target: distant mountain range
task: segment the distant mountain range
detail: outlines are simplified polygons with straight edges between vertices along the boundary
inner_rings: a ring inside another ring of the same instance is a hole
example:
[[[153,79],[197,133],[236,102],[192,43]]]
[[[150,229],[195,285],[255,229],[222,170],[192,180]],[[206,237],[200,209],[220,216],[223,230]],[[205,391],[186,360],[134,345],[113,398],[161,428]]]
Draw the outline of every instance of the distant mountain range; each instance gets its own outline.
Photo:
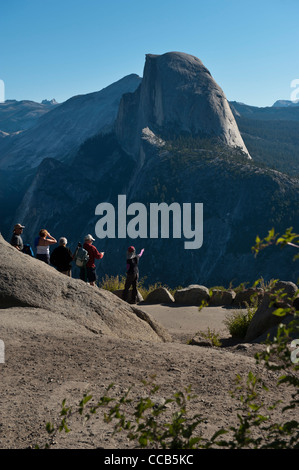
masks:
[[[26,169],[37,166],[46,158],[54,158],[60,160],[71,158],[76,152],[81,143],[96,133],[109,130],[113,124],[118,110],[119,102],[123,93],[135,90],[141,80],[137,75],[132,74],[98,92],[75,96],[60,105],[53,105],[49,107],[47,104],[38,105],[30,102],[15,104],[14,109],[21,108],[25,110],[20,116],[18,124],[22,128],[27,125],[26,131],[17,133],[0,140],[0,169]],[[1,103],[0,106],[0,129],[4,131],[1,127]],[[28,107],[34,110],[32,114],[28,112]],[[15,120],[11,110],[12,117],[8,121]],[[37,116],[38,109],[43,115]]]
[[[294,101],[288,100],[277,100],[273,105],[273,107],[288,107],[299,106],[299,100]]]
[[[141,276],[146,276],[148,282],[161,282],[172,286],[196,283],[208,285],[250,282],[259,277],[296,279],[299,275],[293,268],[286,253],[272,248],[254,259],[251,249],[257,234],[263,236],[273,227],[280,232],[291,225],[299,232],[299,152],[299,106],[254,107],[235,102],[228,102],[222,90],[199,59],[184,53],[173,52],[161,55],[147,54],[142,78],[132,74],[98,92],[74,97],[61,104],[42,104],[34,108],[43,114],[30,121],[28,112],[23,113],[27,128],[18,120],[19,134],[12,125],[10,116],[1,130],[7,134],[0,140],[0,209],[1,231],[6,239],[10,238],[11,227],[18,221],[27,225],[23,235],[31,243],[41,227],[45,227],[57,237],[66,236],[73,250],[86,233],[94,233],[99,216],[94,210],[100,202],[107,202],[117,208],[118,195],[126,195],[127,205],[137,202],[149,209],[152,203],[180,204],[203,204],[203,243],[200,249],[184,249],[183,238],[171,237],[174,221],[170,220],[170,236],[166,239],[158,229],[157,238],[133,238],[96,239],[95,245],[107,253],[98,266],[98,275],[124,273],[126,248],[132,244],[146,249],[141,264]],[[141,228],[136,221],[135,233],[140,233]]]
[[[3,103],[0,103],[0,131],[7,135],[27,130],[33,126],[39,118],[50,110],[52,106],[57,104],[55,100],[51,102],[46,101],[46,100],[41,103],[37,103],[32,101],[26,100],[19,101],[13,100],[8,100]]]
[[[242,136],[247,147],[255,162],[283,172],[293,176],[299,175],[299,106],[289,107],[267,107],[261,108],[247,105],[231,101],[230,105]]]
[[[111,100],[112,106],[110,111],[109,104],[103,114],[99,113],[95,119],[91,104],[93,100],[94,109],[102,110],[105,104],[100,102],[102,95],[111,90],[108,89],[86,95],[79,95],[68,100],[60,105],[54,99],[50,101],[44,100],[41,104],[26,100],[22,101],[10,100],[0,104],[0,167],[4,168],[7,155],[13,165],[19,164],[19,155],[26,158],[26,167],[29,162],[26,155],[32,156],[32,163],[35,167],[43,158],[48,157],[63,159],[70,153],[73,146],[74,152],[85,139],[103,130],[103,126],[109,129],[114,121],[118,108],[119,99]],[[299,175],[299,103],[279,99],[272,107],[256,107],[233,101],[229,103],[242,137],[255,161],[291,175]],[[118,99],[125,92],[133,91],[141,82],[141,78],[133,74],[112,85],[111,92],[123,82],[124,88],[120,87]],[[55,113],[40,121],[42,116],[55,109]],[[80,103],[84,103],[81,112],[79,116]],[[23,131],[27,131],[34,127],[31,133]],[[130,84],[126,90],[126,83]],[[62,105],[61,110],[56,109]]]

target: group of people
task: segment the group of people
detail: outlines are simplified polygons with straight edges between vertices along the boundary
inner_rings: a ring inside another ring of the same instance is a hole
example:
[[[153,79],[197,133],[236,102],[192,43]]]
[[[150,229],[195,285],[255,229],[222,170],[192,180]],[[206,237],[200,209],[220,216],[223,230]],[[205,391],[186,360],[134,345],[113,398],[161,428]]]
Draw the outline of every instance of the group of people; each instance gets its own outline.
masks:
[[[96,281],[96,271],[95,260],[103,258],[105,252],[99,252],[93,243],[96,240],[89,234],[85,236],[83,246],[79,243],[73,254],[67,245],[68,241],[65,237],[61,237],[58,242],[46,229],[41,229],[35,240],[36,258],[48,264],[52,265],[60,272],[68,276],[72,277],[72,266],[73,260],[80,269],[80,279],[94,286]],[[135,247],[130,246],[127,251],[127,264],[126,268],[127,274],[123,296],[123,300],[128,300],[129,289],[132,287],[132,302],[136,303],[138,299],[138,290],[137,290],[139,275],[139,267],[138,269],[139,260],[145,250],[143,248],[139,254],[136,254]],[[13,234],[10,242],[18,251],[26,252],[22,237],[25,226],[18,223],[14,227]],[[50,247],[58,243],[52,252],[50,252]],[[79,256],[83,252],[86,259],[79,258]]]

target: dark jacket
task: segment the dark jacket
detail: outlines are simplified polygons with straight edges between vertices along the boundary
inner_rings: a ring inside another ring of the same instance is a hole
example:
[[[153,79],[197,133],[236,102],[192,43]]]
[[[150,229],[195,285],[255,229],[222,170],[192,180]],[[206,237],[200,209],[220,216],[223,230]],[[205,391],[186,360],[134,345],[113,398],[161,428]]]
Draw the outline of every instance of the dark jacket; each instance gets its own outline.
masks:
[[[50,261],[52,265],[56,267],[58,271],[62,272],[63,271],[67,271],[72,268],[71,267],[71,263],[73,259],[72,253],[71,252],[69,248],[65,246],[57,246],[53,251],[50,257]]]
[[[139,262],[139,255],[136,255],[136,256],[130,259],[127,259],[127,274],[139,274],[138,264]]]

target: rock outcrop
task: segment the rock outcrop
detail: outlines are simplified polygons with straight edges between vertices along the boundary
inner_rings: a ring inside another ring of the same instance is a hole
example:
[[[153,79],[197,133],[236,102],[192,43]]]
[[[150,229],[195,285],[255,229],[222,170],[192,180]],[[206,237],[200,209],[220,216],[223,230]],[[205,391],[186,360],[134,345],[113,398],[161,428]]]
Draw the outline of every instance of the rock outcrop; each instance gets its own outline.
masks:
[[[263,298],[264,292],[265,291],[261,288],[250,288],[242,290],[241,290],[237,292],[232,304],[238,307],[245,307],[257,304],[258,303],[260,304]]]
[[[169,134],[186,133],[193,136],[200,135],[219,138],[223,143],[230,147],[239,148],[250,158],[225,95],[208,70],[198,58],[184,53],[176,52],[171,52],[161,55],[147,54],[142,82],[134,94],[125,94],[121,100],[118,118],[116,122],[116,133],[125,150],[136,158],[140,157],[140,150],[141,138],[143,129],[147,128],[155,134],[168,132]]]
[[[232,305],[233,301],[236,296],[236,292],[231,289],[226,290],[216,289],[212,289],[210,301],[210,305],[217,306],[228,306]]]
[[[146,298],[146,302],[155,304],[156,303],[163,303],[170,304],[174,302],[175,301],[173,295],[164,287],[160,287],[155,289],[148,294]]]
[[[293,299],[299,288],[293,282],[279,281],[275,285],[271,292],[266,292],[260,305],[256,311],[249,325],[244,342],[260,341],[266,338],[268,333],[271,334],[276,331],[277,325],[281,323],[287,323],[293,319],[293,315],[287,315],[283,317],[274,315],[273,312],[280,307],[286,308],[292,306]],[[273,294],[283,293],[283,302],[273,303]]]
[[[200,306],[204,302],[208,302],[210,298],[209,291],[207,287],[199,285],[189,285],[188,287],[181,289],[177,290],[174,295],[175,302],[186,305],[196,305]]]
[[[170,340],[169,336],[160,325],[147,314],[140,309],[129,305],[108,291],[92,287],[80,280],[70,278],[58,272],[52,267],[41,261],[19,252],[5,241],[0,234],[0,309],[18,307],[35,310],[42,309],[55,315],[60,315],[69,320],[70,327],[73,322],[95,333],[126,339],[158,342]]]

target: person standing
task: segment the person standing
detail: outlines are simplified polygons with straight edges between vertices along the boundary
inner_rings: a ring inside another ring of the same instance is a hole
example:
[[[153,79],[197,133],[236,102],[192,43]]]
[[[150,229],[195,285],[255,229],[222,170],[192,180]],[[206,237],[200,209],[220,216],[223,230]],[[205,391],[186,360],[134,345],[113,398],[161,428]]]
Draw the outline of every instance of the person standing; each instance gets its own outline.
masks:
[[[139,277],[139,270],[138,266],[140,258],[145,250],[143,248],[137,256],[136,251],[134,246],[130,246],[127,251],[127,275],[126,279],[125,286],[122,297],[123,300],[127,301],[130,287],[132,286],[132,296],[131,303],[137,303],[138,299],[138,291],[137,289]]]
[[[57,242],[57,240],[53,237],[50,234],[47,230],[43,229],[39,231],[39,239],[36,248],[36,258],[47,263],[48,264],[50,264],[50,248],[49,250],[50,245],[58,243]]]
[[[10,244],[15,247],[18,251],[23,251],[24,246],[22,237],[23,229],[26,227],[18,223],[14,227],[13,234],[11,238]]]
[[[59,246],[55,248],[50,256],[50,262],[53,266],[57,268],[58,271],[70,277],[71,277],[71,272],[73,257],[71,250],[67,246],[67,240],[64,236],[59,239]]]
[[[85,267],[80,268],[80,279],[87,282],[88,281],[91,286],[95,286],[96,276],[96,272],[95,259],[102,259],[104,255],[104,252],[99,252],[93,244],[93,242],[96,240],[89,234],[85,236],[83,247],[87,252],[89,257]]]

